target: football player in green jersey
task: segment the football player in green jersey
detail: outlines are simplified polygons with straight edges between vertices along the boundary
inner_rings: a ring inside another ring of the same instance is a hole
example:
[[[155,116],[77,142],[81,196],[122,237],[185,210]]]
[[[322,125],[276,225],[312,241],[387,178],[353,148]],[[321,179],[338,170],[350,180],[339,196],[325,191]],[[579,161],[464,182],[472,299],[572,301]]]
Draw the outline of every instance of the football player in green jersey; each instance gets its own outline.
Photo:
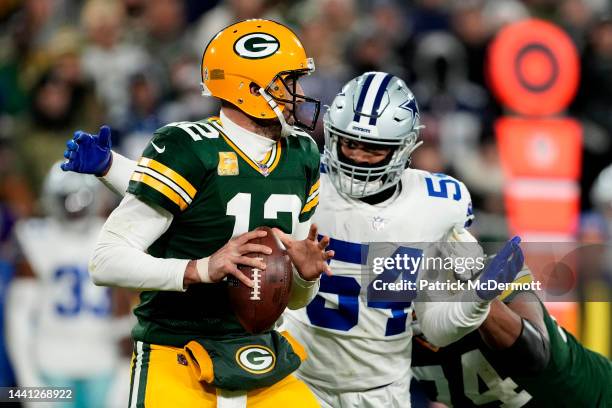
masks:
[[[442,402],[448,406],[465,407],[612,407],[612,363],[605,357],[585,348],[569,333],[557,324],[533,292],[508,290],[492,303],[489,315],[478,330],[445,347],[437,348],[432,345],[421,335],[415,337],[412,355],[412,369],[415,377],[431,400]],[[524,284],[533,281],[529,269],[525,269],[516,277],[515,282]]]
[[[245,257],[245,253],[271,253],[270,248],[248,242],[267,233],[253,229],[265,225],[275,227],[295,267],[289,308],[303,308],[317,292],[319,275],[330,270],[327,262],[334,252],[325,250],[329,238],[317,239],[317,230],[309,221],[318,203],[319,153],[315,142],[298,127],[313,129],[318,114],[319,102],[302,94],[298,79],[315,69],[295,34],[277,22],[250,19],[230,26],[215,35],[205,50],[202,62],[202,82],[204,93],[222,99],[220,116],[197,122],[174,122],[156,131],[132,175],[126,197],[107,219],[89,266],[94,283],[142,290],[140,305],[134,311],[139,320],[132,333],[136,341],[129,406],[182,406],[215,407],[226,403],[261,407],[296,406],[318,406],[307,387],[291,375],[306,355],[300,345],[288,334],[271,330],[254,336],[244,330],[229,306],[225,278],[230,274],[250,287],[254,283],[237,269],[239,264],[266,269],[261,259]],[[103,175],[110,167],[111,155],[98,170],[81,168],[86,163],[70,160],[62,168]],[[103,127],[96,139],[108,141],[110,129]],[[72,143],[78,145],[85,134],[78,131]]]

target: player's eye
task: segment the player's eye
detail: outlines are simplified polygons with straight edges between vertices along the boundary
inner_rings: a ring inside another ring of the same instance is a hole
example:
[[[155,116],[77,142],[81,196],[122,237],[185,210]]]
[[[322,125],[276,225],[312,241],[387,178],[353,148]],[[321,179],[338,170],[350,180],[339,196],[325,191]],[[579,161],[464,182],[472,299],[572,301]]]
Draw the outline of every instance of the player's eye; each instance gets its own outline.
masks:
[[[388,154],[391,149],[388,147],[374,144],[364,143],[345,138],[341,138],[340,141],[342,146],[349,149],[358,149],[370,154],[377,156],[382,156]]]
[[[340,141],[342,146],[343,146],[350,149],[357,149],[362,147],[361,143],[349,139],[343,138],[341,138]]]

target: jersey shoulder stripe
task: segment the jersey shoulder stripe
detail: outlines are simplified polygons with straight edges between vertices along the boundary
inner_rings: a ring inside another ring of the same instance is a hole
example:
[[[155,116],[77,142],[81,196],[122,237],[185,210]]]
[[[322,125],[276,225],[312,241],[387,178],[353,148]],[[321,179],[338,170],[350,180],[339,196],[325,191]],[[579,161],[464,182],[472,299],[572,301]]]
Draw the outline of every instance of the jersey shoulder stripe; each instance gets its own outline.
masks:
[[[206,121],[199,122],[177,122],[171,123],[156,131],[152,139],[143,152],[131,177],[128,191],[148,203],[160,206],[176,215],[186,210],[192,203],[198,194],[198,190],[211,168],[216,167],[215,159],[217,155],[216,141],[220,134]]]
[[[143,157],[138,162],[135,172],[132,177],[132,180],[141,181],[161,192],[182,208],[187,206],[191,203],[197,192],[193,185],[182,176],[167,166],[153,159]]]
[[[132,175],[130,180],[139,183],[141,183],[157,191],[179,207],[182,212],[188,207],[192,200],[188,201],[174,190],[169,185],[150,175],[136,170]]]
[[[307,197],[306,202],[301,212],[301,214],[305,213],[311,210],[318,205],[319,199],[319,195],[320,177],[311,187]]]

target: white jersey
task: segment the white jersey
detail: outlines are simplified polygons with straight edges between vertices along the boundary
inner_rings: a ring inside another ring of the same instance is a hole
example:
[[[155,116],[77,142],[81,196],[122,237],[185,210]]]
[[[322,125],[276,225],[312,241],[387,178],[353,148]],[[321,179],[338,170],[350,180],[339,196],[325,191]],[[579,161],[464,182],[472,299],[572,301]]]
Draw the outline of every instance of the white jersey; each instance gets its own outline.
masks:
[[[330,249],[335,249],[335,256],[331,263],[333,277],[322,275],[319,293],[306,308],[285,313],[285,326],[295,337],[309,348],[309,355],[298,371],[298,375],[309,383],[325,389],[346,392],[372,389],[406,379],[410,376],[412,308],[410,302],[378,302],[369,306],[364,296],[360,296],[361,252],[365,242],[433,242],[443,240],[452,228],[462,229],[468,220],[472,218],[469,192],[463,184],[448,176],[408,168],[402,175],[401,190],[395,197],[377,205],[370,205],[358,200],[349,199],[339,194],[325,173],[321,175],[320,193],[321,199],[314,220],[321,234],[331,237]]]
[[[110,288],[96,287],[89,278],[87,264],[97,239],[103,220],[96,219],[87,223],[79,222],[79,229],[73,223],[69,226],[50,218],[21,221],[16,226],[16,235],[19,243],[40,284],[39,304],[37,305],[38,319],[35,330],[34,351],[34,359],[39,365],[40,371],[45,374],[72,377],[89,377],[111,370],[117,360],[116,338],[113,333],[112,324]]]

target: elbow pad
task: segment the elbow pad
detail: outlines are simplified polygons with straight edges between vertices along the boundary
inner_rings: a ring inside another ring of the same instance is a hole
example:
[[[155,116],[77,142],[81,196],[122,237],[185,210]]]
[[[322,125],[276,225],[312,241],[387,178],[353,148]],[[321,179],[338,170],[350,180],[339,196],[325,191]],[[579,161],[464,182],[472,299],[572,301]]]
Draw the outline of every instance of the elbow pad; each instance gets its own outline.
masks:
[[[550,359],[550,346],[549,342],[542,334],[529,320],[522,318],[522,328],[519,336],[512,346],[506,349],[495,351],[497,361],[507,370],[510,375],[527,376],[533,376],[538,375],[541,371],[547,367]]]

